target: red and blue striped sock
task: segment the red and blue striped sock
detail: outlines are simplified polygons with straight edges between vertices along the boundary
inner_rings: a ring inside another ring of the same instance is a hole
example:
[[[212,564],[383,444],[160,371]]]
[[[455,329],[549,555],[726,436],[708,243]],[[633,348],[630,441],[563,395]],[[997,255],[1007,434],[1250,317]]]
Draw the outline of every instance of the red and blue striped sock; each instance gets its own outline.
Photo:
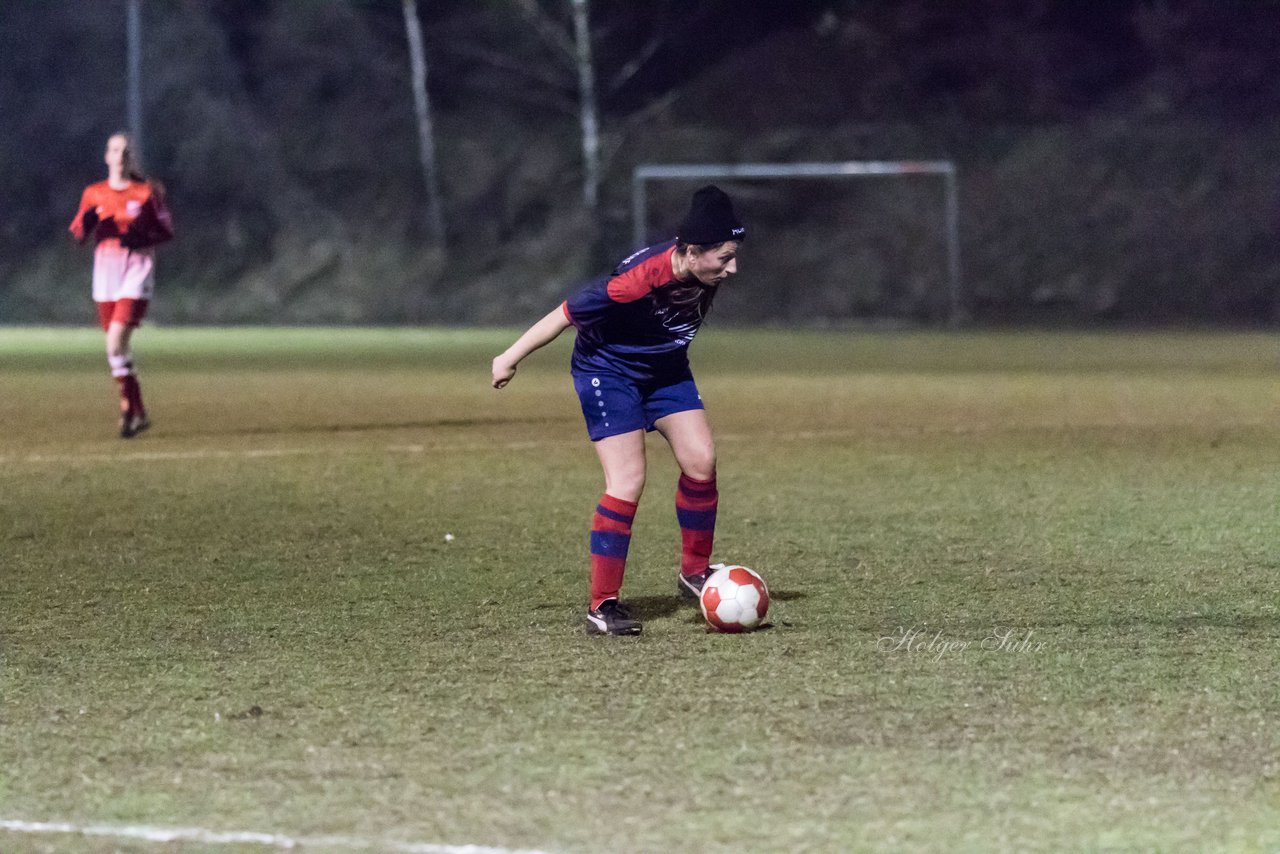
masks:
[[[597,608],[604,600],[618,597],[623,580],[633,521],[638,506],[636,502],[626,501],[604,493],[593,515],[590,539],[591,567],[591,608]]]
[[[678,482],[675,501],[677,517],[681,530],[681,574],[686,575],[701,574],[707,570],[714,540],[718,499],[716,480],[700,481],[682,474]]]

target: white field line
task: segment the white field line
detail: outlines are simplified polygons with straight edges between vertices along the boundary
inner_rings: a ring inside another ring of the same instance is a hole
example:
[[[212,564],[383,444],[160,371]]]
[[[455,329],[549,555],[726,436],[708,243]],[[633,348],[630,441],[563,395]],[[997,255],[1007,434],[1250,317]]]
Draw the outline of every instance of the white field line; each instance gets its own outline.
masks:
[[[350,447],[319,446],[308,448],[275,448],[234,450],[216,449],[197,449],[166,451],[139,451],[120,453],[43,453],[0,455],[0,464],[19,464],[103,462],[152,462],[215,459],[249,459],[369,453],[376,449],[368,447]],[[383,451],[394,453],[416,453],[491,450],[524,450],[572,444],[569,439],[561,440],[484,443],[403,444],[384,446]]]
[[[1162,428],[1200,427],[1196,422],[1178,423],[1166,422],[1156,425],[1127,421],[1078,423],[1054,421],[1017,423],[997,422],[960,425],[888,427],[881,426],[762,432],[747,434],[723,433],[716,436],[717,442],[760,441],[816,441],[847,438],[885,438],[914,436],[979,435],[1002,432],[1054,432],[1075,430],[1124,429],[1158,426]],[[369,446],[317,446],[306,448],[193,449],[166,451],[136,451],[117,453],[58,453],[0,454],[0,465],[21,464],[107,462],[153,462],[213,459],[250,459],[304,456],[367,454],[377,450]],[[384,452],[413,454],[503,450],[508,451],[523,451],[582,444],[586,437],[576,433],[571,437],[553,439],[498,442],[446,442],[427,444],[398,444],[383,446]],[[1213,424],[1216,430],[1267,428],[1274,425],[1260,418]]]
[[[402,854],[547,854],[539,851],[527,849],[511,849],[487,846],[410,842],[340,836],[293,837],[281,834],[245,831],[216,831],[200,828],[162,827],[139,825],[76,824],[65,822],[37,822],[0,818],[0,831],[31,834],[63,834],[136,840],[159,843],[192,842],[207,844],[252,844],[283,849],[305,848],[324,849],[369,850]]]

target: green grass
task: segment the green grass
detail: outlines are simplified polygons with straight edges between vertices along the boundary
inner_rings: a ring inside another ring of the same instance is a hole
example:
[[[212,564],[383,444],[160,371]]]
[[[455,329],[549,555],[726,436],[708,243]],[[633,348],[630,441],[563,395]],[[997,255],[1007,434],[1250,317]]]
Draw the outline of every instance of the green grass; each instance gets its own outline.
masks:
[[[1280,557],[1280,342],[1272,335],[1202,333],[794,333],[709,327],[694,346],[694,363],[719,441],[721,504],[716,556],[760,569],[775,592],[770,629],[746,636],[711,636],[675,598],[674,466],[661,442],[652,442],[650,483],[636,523],[625,594],[647,621],[642,639],[594,639],[583,636],[586,526],[602,482],[567,380],[567,339],[530,359],[506,391],[488,388],[488,362],[515,330],[142,329],[135,346],[157,427],[131,443],[112,437],[114,401],[96,333],[64,330],[0,330],[0,579],[0,819],[179,826],[580,851],[1262,851],[1280,848],[1280,610],[1276,592]],[[2,851],[155,851],[145,842],[0,833]],[[216,850],[172,843],[164,851]]]

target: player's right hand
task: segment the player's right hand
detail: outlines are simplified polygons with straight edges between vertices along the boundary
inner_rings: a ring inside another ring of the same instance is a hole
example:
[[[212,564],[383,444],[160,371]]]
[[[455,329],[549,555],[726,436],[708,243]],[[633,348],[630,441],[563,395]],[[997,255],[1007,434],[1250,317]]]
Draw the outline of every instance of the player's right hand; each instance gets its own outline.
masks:
[[[86,209],[82,216],[82,227],[86,237],[90,235],[98,223],[100,218],[96,207],[91,207]]]
[[[507,385],[514,376],[516,372],[516,366],[505,361],[502,356],[494,358],[492,365],[492,386],[496,389],[501,389]]]

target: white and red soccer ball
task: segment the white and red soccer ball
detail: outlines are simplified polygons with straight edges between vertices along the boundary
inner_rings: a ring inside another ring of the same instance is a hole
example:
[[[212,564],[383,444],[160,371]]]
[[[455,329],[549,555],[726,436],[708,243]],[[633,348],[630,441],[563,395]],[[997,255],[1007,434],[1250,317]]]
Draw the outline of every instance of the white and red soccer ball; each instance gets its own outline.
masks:
[[[758,573],[744,566],[718,564],[711,567],[713,571],[704,584],[700,598],[701,611],[710,627],[719,632],[733,633],[751,631],[759,627],[768,611],[770,599],[766,583]]]

